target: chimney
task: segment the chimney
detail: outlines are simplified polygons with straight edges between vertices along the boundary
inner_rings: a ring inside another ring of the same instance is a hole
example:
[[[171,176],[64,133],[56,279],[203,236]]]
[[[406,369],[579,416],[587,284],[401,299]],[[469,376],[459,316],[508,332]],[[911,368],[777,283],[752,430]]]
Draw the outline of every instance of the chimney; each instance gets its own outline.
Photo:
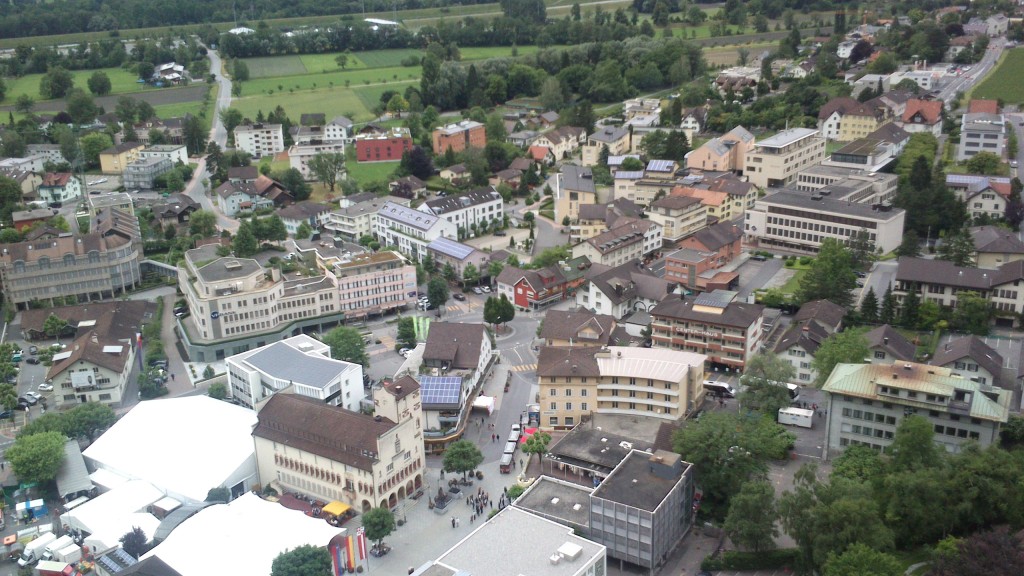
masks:
[[[402,387],[401,385],[397,385],[395,388],[396,395],[400,395],[402,392]]]
[[[886,346],[887,345],[889,341],[889,337],[885,337],[883,338],[883,342]]]

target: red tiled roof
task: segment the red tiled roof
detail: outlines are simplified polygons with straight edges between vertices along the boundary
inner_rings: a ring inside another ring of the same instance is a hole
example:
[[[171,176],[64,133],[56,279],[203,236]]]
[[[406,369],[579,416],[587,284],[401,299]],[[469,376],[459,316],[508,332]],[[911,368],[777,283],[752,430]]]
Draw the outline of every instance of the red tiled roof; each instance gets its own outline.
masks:
[[[972,99],[969,103],[968,113],[981,113],[998,114],[999,112],[998,100],[984,99]]]
[[[934,124],[940,121],[943,104],[941,100],[931,100],[911,99],[907,101],[905,112],[902,118],[904,122],[911,122],[913,117],[920,113],[926,124]]]
[[[73,175],[70,173],[46,173],[43,179],[41,186],[48,187],[65,187]]]
[[[550,153],[550,149],[544,146],[531,146],[529,149],[529,155],[536,161],[543,161],[547,158]]]

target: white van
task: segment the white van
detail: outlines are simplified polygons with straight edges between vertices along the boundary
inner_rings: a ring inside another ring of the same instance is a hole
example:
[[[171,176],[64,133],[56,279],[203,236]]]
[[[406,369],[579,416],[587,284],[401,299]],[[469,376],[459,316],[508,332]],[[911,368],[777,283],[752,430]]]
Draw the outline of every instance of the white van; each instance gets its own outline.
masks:
[[[703,385],[704,388],[711,396],[716,397],[735,398],[737,392],[729,383],[709,380],[704,380]]]

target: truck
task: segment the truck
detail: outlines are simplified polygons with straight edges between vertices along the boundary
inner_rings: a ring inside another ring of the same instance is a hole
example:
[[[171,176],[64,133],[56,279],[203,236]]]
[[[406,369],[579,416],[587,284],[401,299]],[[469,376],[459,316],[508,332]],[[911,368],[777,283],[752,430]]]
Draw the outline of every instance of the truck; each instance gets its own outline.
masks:
[[[68,563],[56,561],[51,561],[41,560],[36,566],[34,572],[34,576],[63,576],[68,566]]]
[[[41,556],[46,549],[47,546],[57,539],[52,532],[46,533],[26,544],[23,552],[18,561],[18,565],[23,568],[30,565],[34,564],[39,561]]]
[[[813,424],[814,411],[810,409],[805,409],[789,407],[790,408],[780,408],[778,412],[778,423],[785,425],[793,425],[811,429]]]
[[[73,543],[72,544],[56,551],[55,554],[55,559],[61,562],[70,564],[74,564],[78,562],[82,559],[83,555],[82,547]]]
[[[74,545],[74,540],[70,535],[65,535],[58,538],[48,545],[47,545],[40,558],[42,560],[51,560],[55,559],[55,553],[60,550],[70,545]]]

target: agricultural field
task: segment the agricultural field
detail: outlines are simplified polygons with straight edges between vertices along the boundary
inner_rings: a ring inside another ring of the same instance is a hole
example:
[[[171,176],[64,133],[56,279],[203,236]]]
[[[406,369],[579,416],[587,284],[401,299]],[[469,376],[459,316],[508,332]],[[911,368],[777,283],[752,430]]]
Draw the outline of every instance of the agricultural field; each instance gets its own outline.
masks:
[[[303,113],[324,112],[328,118],[339,115],[347,116],[356,122],[366,122],[375,118],[372,110],[385,90],[392,89],[404,92],[405,87],[417,81],[403,81],[369,86],[354,86],[348,89],[342,86],[322,87],[311,90],[301,90],[282,96],[278,94],[256,94],[248,97],[243,89],[243,97],[233,100],[232,107],[239,109],[245,117],[255,118],[259,109],[266,113],[280,105],[292,119],[296,119]]]
[[[995,99],[1000,100],[1006,104],[1019,104],[1024,103],[1024,93],[1021,89],[1020,80],[1024,75],[1024,49],[1017,48],[1004,51],[1003,56],[998,66],[989,72],[985,80],[974,89],[970,96],[974,99]]]
[[[757,43],[707,48],[703,48],[703,55],[709,66],[733,66],[738,64],[739,58],[739,50],[742,48],[747,50],[750,57],[753,57],[762,50],[775,46],[776,43]]]
[[[133,72],[126,71],[121,68],[107,68],[98,70],[84,70],[72,71],[75,87],[88,91],[87,81],[92,74],[97,71],[102,71],[110,78],[112,87],[111,94],[115,95],[129,93],[134,93],[157,90],[151,87],[144,88],[142,84],[136,83],[137,77]],[[7,105],[13,104],[20,95],[26,94],[38,102],[41,98],[39,91],[39,87],[43,74],[30,74],[16,78],[5,78],[4,81],[8,89],[2,104]]]

